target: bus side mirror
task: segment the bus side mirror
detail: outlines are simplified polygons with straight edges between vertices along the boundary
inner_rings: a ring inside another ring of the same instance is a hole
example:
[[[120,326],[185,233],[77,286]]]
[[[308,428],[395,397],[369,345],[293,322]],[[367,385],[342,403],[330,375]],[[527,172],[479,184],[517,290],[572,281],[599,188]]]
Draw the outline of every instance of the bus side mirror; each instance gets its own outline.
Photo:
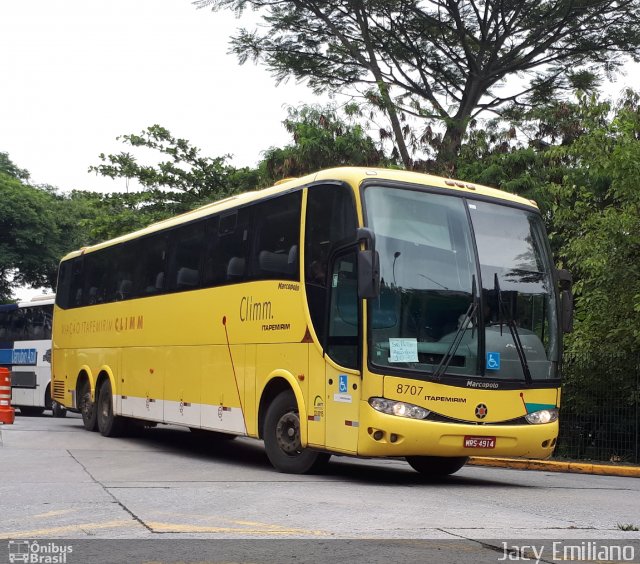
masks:
[[[559,269],[557,272],[559,284],[561,292],[561,325],[564,333],[570,333],[573,329],[573,305],[572,282],[572,275],[567,269]]]
[[[378,297],[380,293],[380,279],[379,256],[377,251],[373,250],[360,250],[358,253],[358,297],[362,299],[369,299]]]
[[[371,229],[365,228],[358,228],[356,235],[358,242],[365,242],[367,249],[358,251],[358,294],[359,298],[364,299],[377,298],[380,293],[380,277],[379,256],[375,246],[375,234]]]

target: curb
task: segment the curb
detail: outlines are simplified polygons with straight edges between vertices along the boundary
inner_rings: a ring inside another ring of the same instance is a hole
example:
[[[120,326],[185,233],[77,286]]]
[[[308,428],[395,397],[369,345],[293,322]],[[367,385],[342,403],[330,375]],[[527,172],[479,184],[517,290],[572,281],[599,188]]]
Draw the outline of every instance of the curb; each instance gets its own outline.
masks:
[[[630,477],[640,477],[640,466],[620,466],[600,464],[569,462],[519,459],[497,458],[471,457],[468,462],[469,465],[507,468],[514,469],[588,474],[613,476]]]

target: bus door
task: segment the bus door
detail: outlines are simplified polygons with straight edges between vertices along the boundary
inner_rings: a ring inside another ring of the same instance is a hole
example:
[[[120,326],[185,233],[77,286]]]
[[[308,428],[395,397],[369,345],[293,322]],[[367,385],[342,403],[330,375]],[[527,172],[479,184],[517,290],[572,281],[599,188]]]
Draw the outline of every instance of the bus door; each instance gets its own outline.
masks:
[[[357,254],[354,249],[339,255],[334,259],[330,280],[329,321],[327,329],[325,374],[326,396],[326,446],[336,450],[353,453],[357,452],[357,446],[359,419],[359,405],[361,396],[360,347],[361,319],[359,302],[357,292]]]

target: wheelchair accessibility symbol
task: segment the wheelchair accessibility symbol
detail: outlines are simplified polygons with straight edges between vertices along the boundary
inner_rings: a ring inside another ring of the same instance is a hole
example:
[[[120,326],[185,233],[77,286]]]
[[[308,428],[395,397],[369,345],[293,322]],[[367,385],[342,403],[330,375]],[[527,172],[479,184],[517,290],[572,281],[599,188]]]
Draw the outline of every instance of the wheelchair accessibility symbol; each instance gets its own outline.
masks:
[[[486,352],[486,370],[500,370],[500,352]]]
[[[348,376],[346,375],[339,375],[339,393],[346,393],[348,390]]]

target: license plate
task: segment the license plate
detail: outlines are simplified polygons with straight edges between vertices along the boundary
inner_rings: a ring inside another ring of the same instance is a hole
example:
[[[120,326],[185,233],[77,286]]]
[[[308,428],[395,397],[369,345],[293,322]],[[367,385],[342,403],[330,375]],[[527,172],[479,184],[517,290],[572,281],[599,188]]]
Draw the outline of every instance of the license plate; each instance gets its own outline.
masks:
[[[492,437],[484,436],[480,437],[476,436],[464,436],[464,448],[470,448],[491,449],[495,448],[496,441],[496,437]]]

